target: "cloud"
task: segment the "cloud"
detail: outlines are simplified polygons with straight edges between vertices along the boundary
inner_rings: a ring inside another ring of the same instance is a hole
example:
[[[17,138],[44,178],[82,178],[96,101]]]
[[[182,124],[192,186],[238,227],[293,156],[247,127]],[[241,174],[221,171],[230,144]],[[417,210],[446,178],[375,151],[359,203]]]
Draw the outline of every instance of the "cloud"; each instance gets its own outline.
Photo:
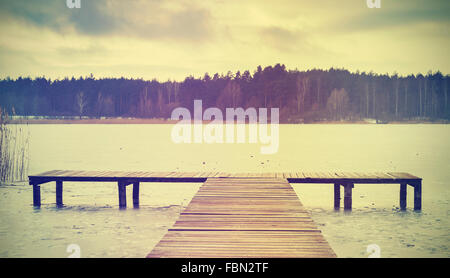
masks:
[[[66,8],[64,11],[66,18],[65,24],[73,26],[77,32],[89,35],[107,35],[116,33],[121,31],[121,26],[126,22],[121,18],[115,17],[108,12],[108,2],[104,0],[98,0],[94,1],[82,1],[82,7],[79,9],[70,9]]]
[[[162,1],[150,1],[130,0],[126,1],[116,0],[82,0],[80,9],[70,9],[66,6],[65,1],[38,0],[34,1],[20,0],[9,1],[5,0],[0,0],[1,16],[24,22],[35,27],[47,28],[60,33],[74,32],[90,36],[106,36],[110,35],[133,36],[148,39],[202,40],[206,39],[212,35],[211,24],[212,19],[208,10],[200,8],[193,4],[178,4],[177,8],[169,7]]]
[[[421,0],[413,1],[412,0],[408,1],[401,0],[392,3],[390,2],[382,2],[382,7],[379,9],[367,9],[363,12],[350,18],[337,20],[331,24],[331,29],[343,32],[354,32],[396,28],[399,27],[408,27],[416,24],[429,23],[433,23],[448,28],[450,25],[450,1],[425,1]]]
[[[0,12],[3,20],[2,21],[6,18],[11,18],[26,22],[31,25],[40,26],[47,26],[54,29],[59,29],[61,25],[57,22],[59,22],[61,18],[60,14],[65,6],[65,2],[56,3],[49,0],[26,1],[20,0],[15,1],[1,0],[0,3]]]
[[[296,49],[300,45],[304,47],[306,44],[306,34],[298,30],[289,30],[289,29],[277,26],[271,26],[269,27],[262,27],[260,30],[260,36],[263,44],[267,44],[272,47],[279,50],[284,51],[292,51]]]
[[[79,59],[94,56],[96,57],[101,56],[106,56],[108,53],[108,49],[102,46],[98,45],[90,45],[86,47],[61,47],[57,48],[57,52],[59,55],[66,56],[72,56],[70,57],[75,58]]]
[[[232,70],[254,69],[258,65],[284,63],[287,67],[299,69],[341,67],[370,71],[407,73],[420,71],[425,72],[430,68],[438,68],[445,73],[449,71],[448,57],[450,0],[382,0],[382,9],[368,9],[365,0],[340,1],[334,0],[281,0],[277,2],[254,0],[245,1],[161,0],[81,0],[81,9],[70,9],[65,6],[66,0],[0,0],[0,77],[6,75],[17,76],[25,74],[55,76],[87,75],[92,72],[98,76],[142,76],[148,78],[183,78],[190,74],[201,76],[205,72],[225,72]]]
[[[161,20],[151,20],[145,23],[137,24],[132,24],[132,22],[127,22],[123,28],[134,34],[140,37],[147,38],[186,40],[199,41],[206,40],[212,36],[211,19],[209,12],[205,10],[192,8],[174,12],[165,12]]]

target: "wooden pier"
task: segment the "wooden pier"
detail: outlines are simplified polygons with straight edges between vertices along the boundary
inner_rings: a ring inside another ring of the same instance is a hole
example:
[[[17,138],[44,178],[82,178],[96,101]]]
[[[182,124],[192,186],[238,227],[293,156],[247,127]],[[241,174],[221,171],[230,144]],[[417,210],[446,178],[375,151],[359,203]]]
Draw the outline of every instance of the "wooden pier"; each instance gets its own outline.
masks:
[[[332,172],[308,173],[304,172],[286,173],[224,173],[212,172],[196,173],[174,172],[137,172],[53,170],[36,175],[29,176],[29,182],[33,187],[33,204],[37,207],[41,206],[40,186],[45,183],[56,182],[56,206],[63,206],[63,182],[117,182],[119,207],[126,208],[126,186],[133,184],[133,207],[139,207],[139,187],[141,182],[191,182],[203,184],[174,225],[148,255],[148,257],[221,257],[243,258],[248,257],[337,257],[334,252],[302,205],[290,183],[330,183],[334,185],[334,209],[340,209],[341,185],[344,189],[344,209],[350,210],[352,206],[352,190],[355,184],[381,183],[400,184],[400,208],[406,210],[406,188],[408,184],[414,187],[414,210],[421,210],[422,179],[407,173],[352,173]]]
[[[147,257],[212,257],[217,258],[272,257],[337,257],[301,203],[293,189],[286,179],[278,178],[208,178],[172,227]]]
[[[392,172],[384,173],[377,172],[373,173],[337,172],[301,172],[279,173],[232,173],[210,172],[196,172],[192,173],[184,172],[134,172],[112,171],[83,171],[54,170],[43,173],[29,176],[29,184],[33,186],[33,204],[37,207],[41,207],[41,202],[40,185],[49,182],[56,182],[56,202],[57,206],[63,206],[63,182],[117,182],[118,187],[119,207],[124,208],[127,206],[126,201],[126,186],[133,184],[133,206],[139,207],[139,187],[141,182],[167,182],[171,183],[182,182],[202,183],[211,178],[278,178],[287,180],[290,183],[319,183],[324,184],[328,183],[334,185],[334,208],[339,210],[341,201],[341,187],[344,187],[344,209],[350,210],[352,207],[352,190],[355,184],[400,184],[399,204],[401,209],[405,210],[407,205],[406,200],[407,185],[414,187],[414,210],[421,210],[422,206],[422,179],[407,173],[396,173]]]

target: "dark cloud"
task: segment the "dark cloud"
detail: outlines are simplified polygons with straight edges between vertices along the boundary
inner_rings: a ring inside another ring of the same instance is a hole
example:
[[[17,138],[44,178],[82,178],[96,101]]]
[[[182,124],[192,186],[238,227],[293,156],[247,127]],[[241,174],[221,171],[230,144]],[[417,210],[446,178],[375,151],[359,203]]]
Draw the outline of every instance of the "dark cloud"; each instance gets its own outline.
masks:
[[[360,13],[350,18],[343,18],[329,25],[329,29],[338,31],[347,32],[394,28],[401,26],[406,26],[419,23],[437,23],[442,26],[448,28],[450,24],[450,1],[422,1],[424,0],[410,1],[400,0],[393,3],[383,1],[380,9],[367,9],[364,13]]]
[[[82,8],[78,9],[65,9],[65,14],[67,14],[68,24],[72,24],[78,32],[85,34],[94,35],[107,35],[121,30],[121,26],[125,23],[122,18],[115,17],[108,13],[107,6],[107,1],[103,0],[92,0],[88,1],[82,1]]]
[[[60,30],[61,26],[62,16],[64,9],[67,9],[65,2],[59,1],[57,2],[49,0],[39,0],[33,1],[15,0],[17,1],[0,0],[0,11],[2,18],[11,17],[29,23],[29,24],[41,27],[45,26],[53,29]]]
[[[211,35],[211,17],[209,11],[190,5],[186,5],[177,10],[170,10],[163,7],[160,1],[133,1],[111,0],[81,0],[81,9],[68,9],[65,0],[37,0],[33,1],[23,0],[0,0],[1,16],[19,20],[36,27],[48,28],[61,33],[73,30],[80,34],[100,36],[113,34],[118,35],[142,37],[148,39],[155,38],[193,40],[202,40]],[[136,16],[144,20],[136,20]]]

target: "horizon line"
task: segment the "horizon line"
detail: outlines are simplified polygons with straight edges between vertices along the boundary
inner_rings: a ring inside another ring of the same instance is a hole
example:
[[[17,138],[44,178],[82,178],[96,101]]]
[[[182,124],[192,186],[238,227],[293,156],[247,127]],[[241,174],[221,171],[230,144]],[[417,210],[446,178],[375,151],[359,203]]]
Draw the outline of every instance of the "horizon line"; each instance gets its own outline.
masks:
[[[400,74],[395,71],[392,73],[385,72],[385,73],[374,72],[373,70],[367,71],[360,71],[359,69],[352,71],[343,67],[331,67],[326,69],[322,68],[313,68],[305,70],[299,70],[298,68],[292,69],[286,68],[285,64],[278,63],[273,65],[268,65],[263,67],[260,65],[252,71],[248,69],[244,70],[238,70],[235,72],[228,70],[226,74],[217,72],[211,74],[208,72],[203,73],[203,75],[198,76],[191,74],[185,76],[184,79],[178,80],[169,78],[164,81],[155,77],[151,78],[138,77],[112,76],[95,76],[92,72],[83,76],[82,75],[76,76],[74,75],[55,78],[47,77],[44,75],[40,76],[20,75],[14,78],[10,76],[0,76],[0,81],[10,80],[15,81],[21,78],[34,80],[41,79],[45,79],[49,81],[58,81],[75,79],[76,80],[91,78],[95,80],[114,79],[139,80],[146,82],[150,82],[155,81],[160,83],[171,82],[184,82],[187,78],[202,79],[207,74],[211,77],[217,74],[221,77],[226,77],[230,71],[234,80],[235,77],[235,73],[240,72],[241,74],[247,71],[249,72],[252,78],[257,71],[258,67],[261,67],[262,71],[269,67],[273,68],[278,65],[280,66],[284,66],[285,71],[289,73],[293,72],[296,73],[305,73],[317,71],[320,72],[328,72],[332,70],[341,71],[346,71],[351,74],[373,76],[383,76],[392,77],[396,76],[400,78],[416,77],[421,75],[425,77],[428,76],[432,76],[439,73],[444,77],[450,77],[449,73],[444,73],[440,70],[434,70],[429,69],[426,73],[422,72],[405,74]]]

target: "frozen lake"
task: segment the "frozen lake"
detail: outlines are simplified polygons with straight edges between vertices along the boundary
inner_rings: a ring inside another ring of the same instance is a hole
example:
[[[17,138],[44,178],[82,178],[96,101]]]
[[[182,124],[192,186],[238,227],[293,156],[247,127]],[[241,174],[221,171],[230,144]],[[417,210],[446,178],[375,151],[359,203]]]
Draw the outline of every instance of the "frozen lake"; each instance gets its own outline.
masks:
[[[266,155],[260,153],[261,144],[174,144],[171,138],[172,125],[30,125],[30,174],[56,169],[81,170],[156,171],[280,172],[299,171],[407,172],[423,178],[423,209],[420,213],[412,211],[413,189],[408,186],[408,211],[399,211],[399,185],[355,185],[353,193],[353,212],[333,211],[333,184],[293,185],[302,203],[308,210],[339,257],[367,257],[366,246],[376,243],[381,249],[381,257],[450,257],[450,235],[449,210],[450,186],[450,125],[311,125],[280,125],[278,153]],[[32,188],[25,182],[16,182],[12,185],[0,185],[0,257],[67,257],[66,247],[71,244],[80,245],[81,257],[145,257],[171,226],[201,184],[143,183],[140,188],[140,209],[132,209],[131,192],[127,192],[128,210],[118,210],[117,184],[113,183],[64,183],[64,209],[55,208],[55,186],[53,182],[41,186],[42,208],[36,211],[32,205]]]

